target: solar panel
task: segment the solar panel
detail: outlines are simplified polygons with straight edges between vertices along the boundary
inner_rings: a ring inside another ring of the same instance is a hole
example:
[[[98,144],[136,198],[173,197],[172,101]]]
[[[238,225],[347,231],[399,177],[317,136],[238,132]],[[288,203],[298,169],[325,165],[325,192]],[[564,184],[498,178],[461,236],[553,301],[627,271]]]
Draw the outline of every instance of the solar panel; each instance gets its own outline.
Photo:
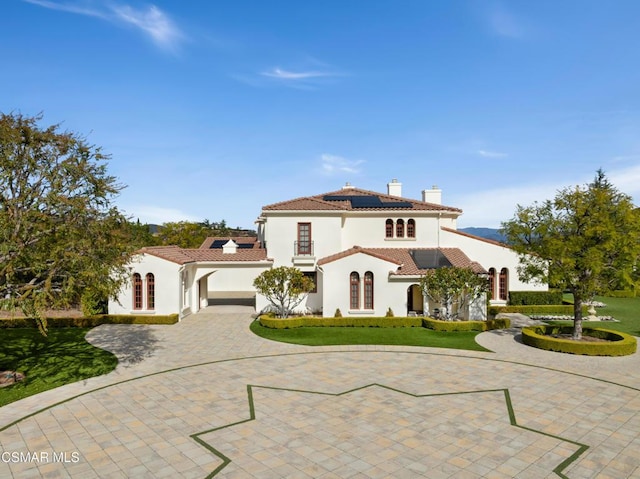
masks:
[[[211,249],[219,249],[223,247],[223,245],[229,240],[214,240],[211,245],[210,248]]]
[[[252,243],[238,243],[238,248],[241,249],[252,249],[254,246],[254,244]]]
[[[383,204],[381,200],[376,196],[365,195],[367,196],[351,196],[351,204],[352,208],[380,208]]]
[[[419,269],[435,269],[452,266],[451,262],[444,256],[440,250],[411,250],[410,253],[415,263]]]
[[[413,208],[413,204],[410,202],[402,201],[399,201],[395,202],[382,202],[382,208],[387,208],[391,209],[396,208]]]
[[[325,195],[323,198],[324,201],[347,201],[351,200],[352,196],[350,195]]]

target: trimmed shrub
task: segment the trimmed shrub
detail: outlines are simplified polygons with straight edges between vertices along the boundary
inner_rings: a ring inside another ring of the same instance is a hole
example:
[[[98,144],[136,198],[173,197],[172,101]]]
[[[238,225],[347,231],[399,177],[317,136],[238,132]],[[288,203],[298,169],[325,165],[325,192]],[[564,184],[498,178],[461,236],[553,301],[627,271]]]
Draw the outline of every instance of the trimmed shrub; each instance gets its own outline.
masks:
[[[449,332],[460,331],[484,331],[498,329],[505,329],[510,327],[510,320],[506,318],[483,321],[448,321],[438,320],[431,318],[422,318],[422,323],[423,327],[437,331],[445,331]]]
[[[394,315],[393,310],[389,307],[386,313],[385,317],[394,317]]]
[[[605,342],[576,341],[568,338],[555,338],[550,335],[559,334],[572,334],[573,326],[548,326],[543,325],[522,328],[522,339],[524,344],[544,350],[573,354],[596,356],[623,356],[633,354],[637,351],[637,343],[634,337],[626,333],[598,328],[583,328],[583,336],[589,336],[608,340]]]
[[[520,313],[526,315],[566,315],[573,316],[573,305],[525,305],[521,306],[491,306],[487,309],[490,316],[494,316],[500,313]],[[584,317],[586,316],[588,307],[585,305],[582,309]]]
[[[337,308],[334,314],[334,317],[337,318],[341,318],[342,316],[342,314],[339,308]]]
[[[509,297],[508,304],[516,306],[517,305],[561,305],[563,302],[563,295],[561,291],[557,290],[552,290],[548,291],[513,291],[509,292]]]
[[[259,321],[262,326],[273,329],[290,329],[302,327],[377,327],[384,328],[407,327],[422,327],[422,318],[416,317],[395,317],[391,318],[385,317],[303,317],[281,318],[271,318],[263,315],[259,317]]]
[[[608,293],[607,296],[615,298],[632,298],[636,297],[636,292],[633,290],[616,290]]]
[[[178,314],[170,315],[100,315],[85,317],[71,317],[47,318],[47,324],[48,328],[64,328],[69,327],[90,328],[105,324],[174,324],[178,322]],[[11,318],[9,319],[0,319],[0,329],[17,328],[38,328],[36,320],[32,318]]]

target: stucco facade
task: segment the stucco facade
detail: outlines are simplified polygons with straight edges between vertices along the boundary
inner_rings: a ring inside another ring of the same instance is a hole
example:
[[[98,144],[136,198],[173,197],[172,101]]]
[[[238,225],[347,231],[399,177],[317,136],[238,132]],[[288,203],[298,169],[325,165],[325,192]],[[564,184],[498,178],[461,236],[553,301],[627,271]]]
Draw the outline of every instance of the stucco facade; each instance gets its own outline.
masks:
[[[402,197],[402,184],[394,180],[388,184],[386,194],[345,186],[340,190],[313,196],[303,197],[264,206],[257,221],[257,238],[209,238],[199,249],[186,250],[175,247],[145,248],[131,264],[132,274],[154,274],[158,299],[151,314],[179,313],[184,316],[208,304],[212,297],[241,292],[253,294],[253,279],[266,269],[281,266],[294,266],[313,278],[317,287],[299,307],[300,311],[333,316],[338,308],[343,316],[384,316],[390,308],[396,316],[431,313],[439,306],[424,299],[417,285],[427,269],[448,266],[467,267],[482,275],[491,276],[493,303],[504,304],[509,291],[546,290],[548,286],[521,282],[517,276],[518,255],[505,245],[457,231],[457,218],[462,214],[462,210],[441,204],[442,193],[437,187],[423,191],[421,200]],[[136,303],[131,283],[122,292],[118,302],[110,302],[110,311],[123,314],[140,313],[141,309],[131,307]],[[486,319],[486,300],[482,298],[471,305],[464,315],[473,319]],[[270,307],[265,298],[256,293],[255,306],[258,312]]]

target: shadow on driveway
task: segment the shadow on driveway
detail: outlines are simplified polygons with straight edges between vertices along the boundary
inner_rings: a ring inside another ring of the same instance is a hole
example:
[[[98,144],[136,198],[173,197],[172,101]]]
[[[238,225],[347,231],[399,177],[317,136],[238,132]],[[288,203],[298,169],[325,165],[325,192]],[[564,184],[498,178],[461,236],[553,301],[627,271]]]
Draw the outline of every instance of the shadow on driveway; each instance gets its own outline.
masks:
[[[103,325],[93,329],[87,334],[86,340],[95,346],[111,352],[116,355],[121,365],[128,366],[137,364],[152,356],[159,348],[159,341],[156,336],[154,330],[147,325]]]

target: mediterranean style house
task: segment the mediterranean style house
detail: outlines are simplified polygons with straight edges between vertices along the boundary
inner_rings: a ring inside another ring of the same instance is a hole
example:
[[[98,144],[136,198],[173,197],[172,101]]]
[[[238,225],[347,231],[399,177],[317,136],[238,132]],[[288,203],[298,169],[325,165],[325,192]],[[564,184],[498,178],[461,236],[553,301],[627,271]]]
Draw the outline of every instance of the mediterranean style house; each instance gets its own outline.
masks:
[[[174,246],[147,247],[138,252],[131,264],[131,281],[109,305],[110,314],[179,314],[181,318],[209,305],[212,299],[250,297],[258,312],[267,309],[269,305],[265,298],[255,292],[252,281],[265,270],[283,265],[296,267],[314,280],[315,287],[301,307],[303,311],[333,316],[338,308],[343,316],[384,316],[390,308],[396,316],[431,314],[439,306],[424,298],[419,286],[420,279],[427,270],[448,266],[467,267],[489,279],[492,304],[506,304],[509,291],[546,290],[548,286],[521,282],[517,276],[518,254],[503,244],[457,231],[457,219],[462,213],[461,209],[442,205],[442,191],[436,187],[423,191],[421,200],[402,197],[402,184],[395,179],[388,183],[386,194],[356,188],[348,184],[340,190],[281,202],[264,206],[257,222],[257,237],[209,238],[197,249],[185,249]],[[471,319],[486,319],[486,299],[482,298],[470,306],[463,314]]]

